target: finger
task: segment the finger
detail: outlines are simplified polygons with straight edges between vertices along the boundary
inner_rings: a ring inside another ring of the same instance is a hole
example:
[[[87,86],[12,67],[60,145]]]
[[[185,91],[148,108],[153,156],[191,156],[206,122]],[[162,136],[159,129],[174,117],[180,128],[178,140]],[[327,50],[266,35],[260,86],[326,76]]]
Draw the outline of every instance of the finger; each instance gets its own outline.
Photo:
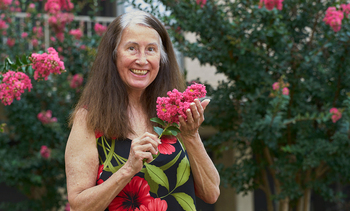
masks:
[[[192,108],[191,109],[187,109],[186,111],[187,119],[187,123],[193,123],[194,122],[194,118],[193,118],[191,110]]]
[[[151,153],[149,152],[143,152],[142,155],[143,159],[142,160],[146,159],[146,162],[149,163],[153,160],[153,157]]]
[[[157,154],[158,152],[158,143],[157,143],[153,141],[153,143],[151,142],[147,142],[141,145],[136,146],[134,149],[135,150],[137,150],[145,152],[151,152],[153,154]]]
[[[160,143],[159,139],[157,138],[159,137],[152,138],[147,136],[143,138],[142,138],[140,142],[138,143],[141,145],[151,144],[154,148],[157,148]]]
[[[204,110],[205,110],[207,106],[210,102],[210,99],[206,99],[202,101],[201,104]]]
[[[159,144],[161,144],[161,141],[158,137],[158,136],[148,132],[145,132],[143,136],[145,137],[149,137],[150,138]]]

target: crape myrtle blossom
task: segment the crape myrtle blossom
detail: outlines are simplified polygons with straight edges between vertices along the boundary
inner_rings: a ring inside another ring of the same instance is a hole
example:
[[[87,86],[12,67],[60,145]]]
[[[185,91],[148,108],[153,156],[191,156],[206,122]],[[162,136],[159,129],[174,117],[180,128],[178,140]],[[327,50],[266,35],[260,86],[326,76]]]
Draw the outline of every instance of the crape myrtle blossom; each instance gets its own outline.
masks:
[[[330,112],[332,115],[332,122],[334,123],[338,121],[342,116],[341,110],[340,112],[337,108],[332,108],[331,107]]]
[[[32,29],[34,35],[38,38],[40,38],[44,36],[43,32],[42,27],[36,26]]]
[[[196,0],[196,3],[198,6],[199,4],[202,9],[205,4],[206,4],[207,0]]]
[[[57,122],[57,118],[56,117],[52,117],[52,111],[50,110],[46,110],[48,111],[43,111],[38,114],[37,117],[42,123],[42,124],[46,125],[44,124],[48,124],[52,123]]]
[[[69,31],[69,34],[75,37],[75,39],[80,40],[83,35],[83,31],[82,33],[81,29],[73,29]]]
[[[32,87],[31,81],[27,75],[21,72],[19,72],[9,71],[2,75],[2,81],[0,84],[0,98],[3,104],[6,105],[10,105],[13,101],[15,99],[20,100],[21,98],[20,97],[23,92],[24,94],[24,90],[27,89],[30,91]]]
[[[345,13],[347,19],[350,12],[350,3],[348,4],[341,4],[341,8],[344,13]]]
[[[0,30],[4,30],[8,28],[8,25],[4,20],[0,19]]]
[[[5,9],[10,5],[12,4],[12,0],[0,0],[0,9]]]
[[[186,110],[189,109],[190,105],[196,98],[200,98],[205,97],[206,93],[205,86],[201,84],[194,83],[187,88],[184,93],[182,93],[175,89],[167,93],[168,97],[158,97],[157,100],[157,106],[156,106],[158,118],[169,123],[179,123],[179,114],[186,120],[187,120]]]
[[[289,95],[289,91],[288,86],[289,88],[289,83],[284,82],[282,77],[278,81],[273,83],[272,88],[273,90],[270,95],[272,97],[274,97],[280,94],[285,95]]]
[[[51,151],[46,145],[42,145],[40,151],[41,156],[46,159],[50,158],[51,152]]]
[[[79,88],[81,85],[82,87],[83,79],[83,75],[81,74],[76,74],[72,77],[68,78],[68,79],[70,82],[70,87],[74,89]]]
[[[326,24],[331,26],[334,31],[334,32],[338,32],[341,28],[342,20],[344,17],[344,15],[342,11],[337,11],[336,7],[330,7],[326,10],[326,14],[323,20]]]
[[[49,0],[45,3],[44,10],[52,14],[56,14],[62,10],[71,11],[74,7],[73,3],[69,0]]]
[[[39,54],[35,53],[32,54],[30,58],[32,62],[33,62],[32,67],[35,71],[34,72],[34,79],[36,80],[42,78],[46,79],[47,81],[48,77],[51,73],[56,74],[61,74],[61,72],[65,72],[65,69],[64,64],[60,59],[58,55],[58,54],[54,48],[50,47],[49,49],[48,47],[48,53]]]
[[[284,1],[282,0],[260,0],[259,4],[259,8],[262,8],[264,4],[267,10],[271,10],[275,8],[275,6],[278,10],[282,10],[283,6],[282,2]]]
[[[16,41],[15,38],[8,38],[6,43],[9,47],[13,47],[14,46]]]
[[[94,26],[94,29],[97,35],[102,36],[105,31],[107,30],[107,26],[104,26],[98,23],[97,22]]]
[[[27,32],[23,32],[21,35],[21,39],[22,37],[23,39],[28,37],[28,33]]]
[[[282,90],[282,94],[285,95],[289,95],[289,89],[286,87],[285,86]]]

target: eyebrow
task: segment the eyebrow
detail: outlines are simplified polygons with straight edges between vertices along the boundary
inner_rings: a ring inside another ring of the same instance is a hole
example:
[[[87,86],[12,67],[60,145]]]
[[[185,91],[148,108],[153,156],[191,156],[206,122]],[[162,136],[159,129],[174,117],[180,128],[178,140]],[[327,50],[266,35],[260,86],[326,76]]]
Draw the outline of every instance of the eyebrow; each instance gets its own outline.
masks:
[[[133,44],[140,45],[136,42],[130,41],[126,43],[124,44],[126,45]],[[146,45],[154,45],[159,46],[158,43],[152,42],[154,43],[149,43]]]

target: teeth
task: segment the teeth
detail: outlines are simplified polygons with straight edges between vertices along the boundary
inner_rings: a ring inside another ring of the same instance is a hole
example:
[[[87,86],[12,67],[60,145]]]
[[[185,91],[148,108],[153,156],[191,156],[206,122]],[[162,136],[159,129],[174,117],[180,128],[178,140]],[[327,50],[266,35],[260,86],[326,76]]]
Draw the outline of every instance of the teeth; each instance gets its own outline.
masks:
[[[145,75],[148,71],[147,70],[143,70],[131,69],[132,72],[139,75]]]

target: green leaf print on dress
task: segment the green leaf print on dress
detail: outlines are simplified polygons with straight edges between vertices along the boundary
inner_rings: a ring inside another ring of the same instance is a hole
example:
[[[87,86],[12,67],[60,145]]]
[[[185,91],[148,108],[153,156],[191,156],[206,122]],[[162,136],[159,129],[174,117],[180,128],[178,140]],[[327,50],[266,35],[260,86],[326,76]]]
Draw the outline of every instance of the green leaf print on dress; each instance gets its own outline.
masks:
[[[196,211],[196,209],[194,203],[194,202],[191,196],[190,196],[185,193],[181,192],[179,193],[175,193],[171,194],[178,202],[185,211]]]

